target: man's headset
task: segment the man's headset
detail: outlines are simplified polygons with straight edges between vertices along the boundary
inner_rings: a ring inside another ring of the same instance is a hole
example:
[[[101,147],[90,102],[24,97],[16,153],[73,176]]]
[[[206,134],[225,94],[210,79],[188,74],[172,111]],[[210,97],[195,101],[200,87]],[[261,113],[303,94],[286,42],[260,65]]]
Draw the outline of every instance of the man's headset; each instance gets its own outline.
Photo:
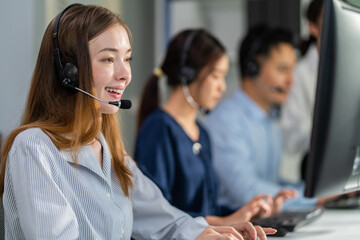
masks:
[[[78,70],[76,66],[72,63],[68,62],[64,62],[64,64],[61,60],[61,54],[58,42],[58,35],[59,23],[62,16],[67,10],[74,6],[82,6],[82,4],[72,4],[67,7],[61,12],[60,12],[56,18],[54,25],[53,37],[54,45],[54,58],[56,66],[56,69],[58,73],[58,76],[62,85],[73,90],[74,90],[74,87],[78,87]]]
[[[188,57],[189,51],[192,45],[195,38],[198,34],[200,30],[196,30],[189,33],[184,42],[183,49],[181,55],[180,63],[180,67],[178,75],[178,82],[184,85],[188,85],[195,80],[197,74],[197,70],[192,67],[188,66],[186,63],[188,59]]]
[[[261,86],[266,86],[264,83],[259,80],[258,76],[260,72],[261,68],[261,66],[257,60],[256,57],[259,53],[261,49],[263,46],[265,39],[269,36],[270,32],[269,29],[264,29],[264,31],[257,36],[256,36],[254,40],[250,46],[250,48],[246,62],[245,69],[245,73],[244,75],[252,78]],[[283,93],[284,91],[282,87],[278,86],[267,86],[268,87],[274,91],[278,93]]]
[[[250,46],[250,51],[249,49],[247,60],[246,58],[245,72],[244,76],[255,77],[259,74],[261,66],[260,65],[256,59],[256,57],[258,54],[263,44],[264,40],[264,38],[267,34],[267,30],[264,30],[264,32],[258,35],[255,39]]]

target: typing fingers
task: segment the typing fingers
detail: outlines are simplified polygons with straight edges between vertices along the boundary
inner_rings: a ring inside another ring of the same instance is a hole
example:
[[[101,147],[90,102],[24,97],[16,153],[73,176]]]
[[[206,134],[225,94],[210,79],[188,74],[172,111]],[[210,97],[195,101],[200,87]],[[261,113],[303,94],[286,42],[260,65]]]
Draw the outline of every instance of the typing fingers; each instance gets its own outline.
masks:
[[[244,239],[239,232],[234,229],[233,227],[223,226],[211,226],[207,228],[204,231],[196,240],[244,240]],[[203,238],[198,238],[201,237]]]

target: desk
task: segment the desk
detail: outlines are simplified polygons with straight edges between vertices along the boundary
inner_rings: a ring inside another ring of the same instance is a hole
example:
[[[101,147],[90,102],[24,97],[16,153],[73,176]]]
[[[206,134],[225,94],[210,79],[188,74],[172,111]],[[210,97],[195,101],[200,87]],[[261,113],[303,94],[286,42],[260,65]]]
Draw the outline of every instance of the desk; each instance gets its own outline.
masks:
[[[360,209],[341,210],[325,209],[321,216],[313,222],[298,229],[294,232],[290,232],[285,235],[285,237],[268,237],[269,240],[282,240],[293,239],[316,240],[335,240],[360,239]]]

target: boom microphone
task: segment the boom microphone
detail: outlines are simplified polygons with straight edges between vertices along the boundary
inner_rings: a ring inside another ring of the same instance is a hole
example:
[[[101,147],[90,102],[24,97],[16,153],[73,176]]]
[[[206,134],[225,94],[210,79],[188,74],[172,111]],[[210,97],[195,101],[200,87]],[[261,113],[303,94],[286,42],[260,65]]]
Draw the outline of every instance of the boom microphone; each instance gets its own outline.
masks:
[[[284,93],[284,89],[280,87],[275,86],[274,85],[273,90],[279,93]]]
[[[96,97],[89,93],[81,89],[74,86],[68,85],[66,85],[77,90],[95,99],[104,103],[111,104],[109,105],[114,105],[122,109],[130,109],[132,105],[131,101],[129,100],[111,101],[105,101]]]
[[[267,88],[271,90],[276,92],[277,93],[285,93],[285,91],[282,87],[278,86],[269,86],[260,80],[260,78],[256,77],[256,79],[255,80],[258,85],[262,88]]]

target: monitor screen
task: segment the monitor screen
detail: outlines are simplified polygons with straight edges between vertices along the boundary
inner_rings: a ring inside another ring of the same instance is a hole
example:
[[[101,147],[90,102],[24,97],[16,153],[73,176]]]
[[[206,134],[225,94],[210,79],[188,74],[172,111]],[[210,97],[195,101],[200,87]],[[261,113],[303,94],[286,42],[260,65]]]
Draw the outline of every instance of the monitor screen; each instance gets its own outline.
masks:
[[[306,182],[305,197],[317,197],[326,196],[359,190],[360,186],[360,90],[360,0],[326,0],[324,6],[323,22],[322,29],[318,78],[315,101],[313,124],[309,156],[306,172]]]

